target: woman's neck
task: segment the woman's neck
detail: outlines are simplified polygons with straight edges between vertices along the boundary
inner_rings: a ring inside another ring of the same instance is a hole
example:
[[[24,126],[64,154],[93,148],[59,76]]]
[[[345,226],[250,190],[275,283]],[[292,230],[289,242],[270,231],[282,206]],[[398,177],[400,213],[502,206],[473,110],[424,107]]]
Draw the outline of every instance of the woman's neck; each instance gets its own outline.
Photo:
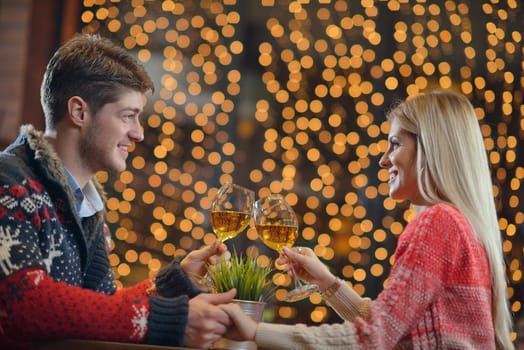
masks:
[[[413,205],[413,208],[416,214],[417,215],[421,214],[423,211],[427,209],[430,205],[429,205],[423,204],[425,205]]]

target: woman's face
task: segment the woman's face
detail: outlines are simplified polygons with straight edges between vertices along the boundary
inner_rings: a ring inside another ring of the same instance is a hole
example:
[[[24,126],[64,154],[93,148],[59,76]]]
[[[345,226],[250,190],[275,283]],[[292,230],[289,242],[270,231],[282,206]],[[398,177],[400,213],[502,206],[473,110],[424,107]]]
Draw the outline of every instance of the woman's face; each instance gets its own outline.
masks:
[[[388,138],[388,148],[380,160],[380,166],[387,169],[389,174],[389,193],[390,197],[396,200],[407,200],[415,205],[424,204],[419,191],[417,179],[418,173],[416,165],[417,151],[417,143],[416,136],[401,128],[397,119],[392,119],[390,131]]]

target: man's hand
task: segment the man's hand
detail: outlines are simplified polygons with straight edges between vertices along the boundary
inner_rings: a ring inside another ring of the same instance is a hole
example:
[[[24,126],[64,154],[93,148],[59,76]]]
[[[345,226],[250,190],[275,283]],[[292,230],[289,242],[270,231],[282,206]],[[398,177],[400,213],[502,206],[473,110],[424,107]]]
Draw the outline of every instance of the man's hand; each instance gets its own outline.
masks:
[[[189,305],[188,320],[185,333],[184,342],[185,346],[197,348],[209,348],[217,341],[221,338],[231,324],[230,316],[221,308],[218,305],[231,302],[236,293],[235,288],[225,293],[211,294],[203,293],[189,300]]]
[[[229,258],[230,254],[227,250],[227,246],[225,244],[218,241],[215,241],[214,243],[208,246],[203,247],[197,250],[190,252],[180,263],[181,268],[187,275],[192,276],[203,276],[207,273],[206,264],[210,264],[212,265],[218,262],[221,256],[225,254],[226,258]]]

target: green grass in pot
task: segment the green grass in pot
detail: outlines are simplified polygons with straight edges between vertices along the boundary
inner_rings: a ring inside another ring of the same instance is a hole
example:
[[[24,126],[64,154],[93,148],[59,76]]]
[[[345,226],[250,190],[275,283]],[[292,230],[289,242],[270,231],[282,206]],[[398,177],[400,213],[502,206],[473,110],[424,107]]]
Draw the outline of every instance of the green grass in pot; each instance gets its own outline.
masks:
[[[208,266],[209,274],[213,281],[216,292],[220,293],[225,292],[233,288],[237,289],[236,299],[252,301],[266,301],[274,292],[277,287],[273,285],[269,275],[273,271],[271,263],[264,267],[257,264],[257,256],[252,256],[238,255],[235,250],[229,260],[223,258],[216,264],[212,266]]]

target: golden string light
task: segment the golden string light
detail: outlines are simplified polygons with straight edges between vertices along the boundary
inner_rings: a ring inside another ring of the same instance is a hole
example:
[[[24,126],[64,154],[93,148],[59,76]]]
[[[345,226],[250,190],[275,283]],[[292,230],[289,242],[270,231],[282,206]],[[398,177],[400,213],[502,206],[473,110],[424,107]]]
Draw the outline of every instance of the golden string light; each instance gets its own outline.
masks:
[[[85,0],[81,18],[86,32],[102,32],[120,42],[143,63],[156,81],[156,93],[149,100],[144,124],[146,139],[132,153],[128,170],[115,177],[100,172],[99,176],[110,190],[108,221],[114,226],[115,240],[111,262],[122,286],[156,271],[174,256],[213,241],[207,211],[218,186],[226,180],[238,182],[263,195],[270,192],[283,193],[299,214],[301,225],[301,244],[309,246],[338,274],[350,282],[357,292],[373,297],[383,288],[392,262],[397,237],[414,214],[408,205],[388,199],[387,172],[378,168],[378,159],[385,149],[388,127],[383,114],[393,101],[437,87],[457,89],[469,97],[476,108],[494,176],[503,245],[508,261],[509,293],[513,313],[522,316],[523,288],[523,212],[521,202],[524,163],[519,156],[520,142],[524,138],[522,5],[516,0],[486,0],[470,5],[469,1],[391,0],[319,0],[261,1],[217,0],[185,1],[135,0],[128,2]],[[273,317],[275,321],[317,323],[337,319],[317,293],[307,301],[292,305],[278,302],[285,291],[278,290]],[[259,253],[261,263],[268,263],[272,253],[258,243],[255,230],[250,230],[231,244]],[[277,273],[274,280],[285,288],[291,282],[287,274]]]

